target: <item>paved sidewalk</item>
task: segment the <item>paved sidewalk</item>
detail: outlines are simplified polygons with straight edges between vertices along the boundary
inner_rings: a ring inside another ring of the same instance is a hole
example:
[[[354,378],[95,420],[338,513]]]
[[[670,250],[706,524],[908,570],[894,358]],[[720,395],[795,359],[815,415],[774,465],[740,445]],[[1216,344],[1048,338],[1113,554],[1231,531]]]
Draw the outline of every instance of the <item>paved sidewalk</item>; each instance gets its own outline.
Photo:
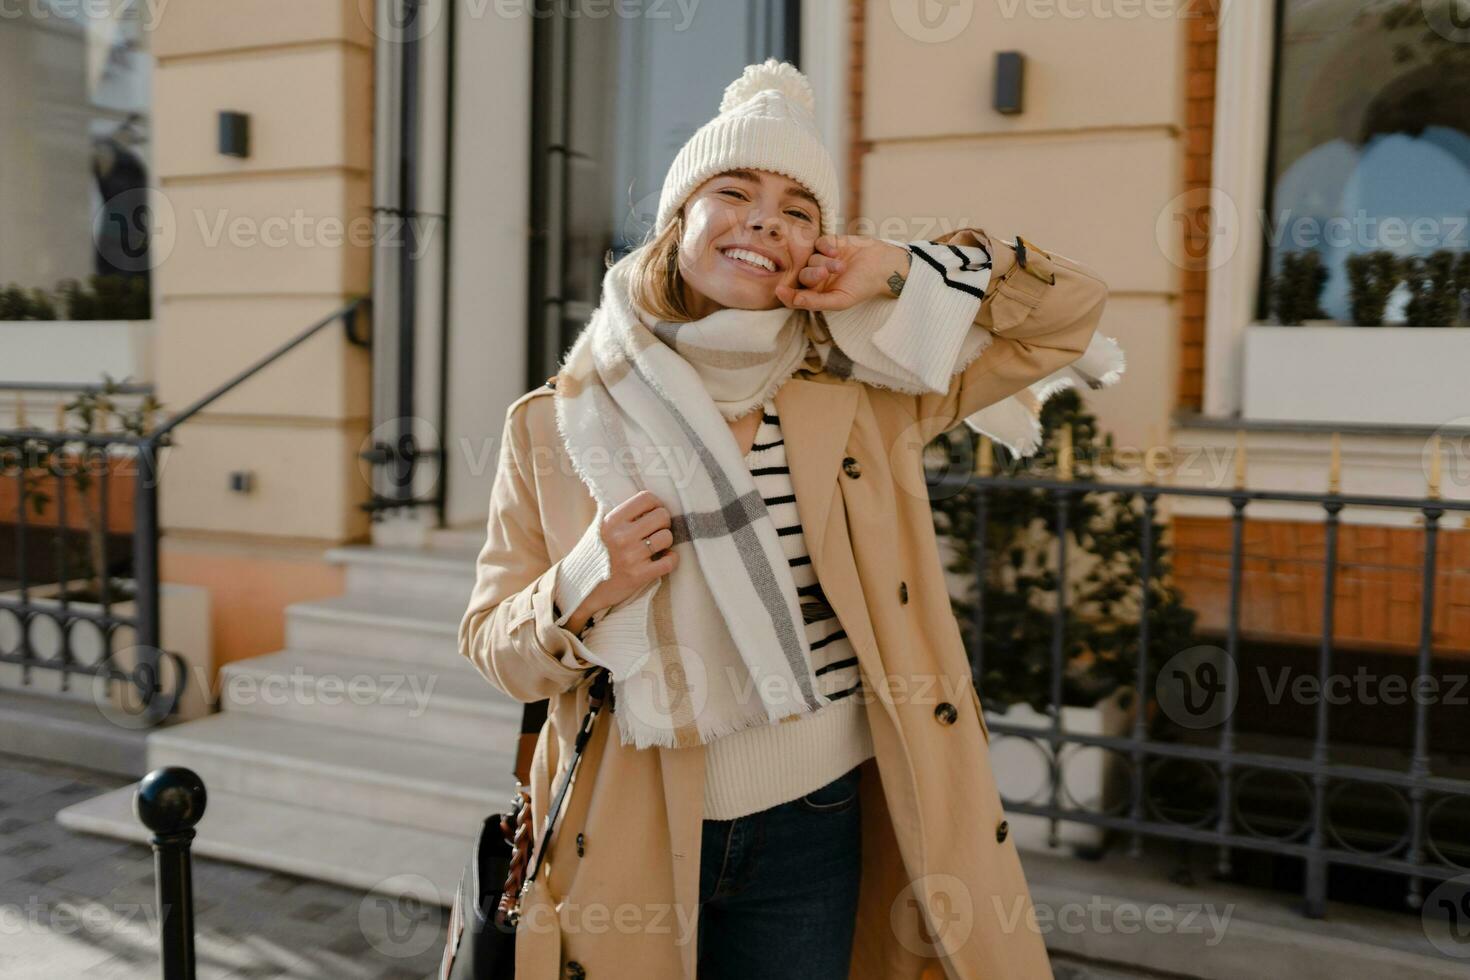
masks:
[[[148,847],[70,831],[55,822],[55,812],[69,804],[128,783],[120,777],[0,753],[0,976],[8,980],[156,980],[159,974],[152,852]],[[445,911],[246,866],[195,857],[193,864],[196,918],[196,953],[199,980],[267,978],[286,980],[418,980],[436,975],[444,934]],[[1134,980],[1155,975],[1101,968],[1059,954],[1052,959],[1057,980]]]
[[[55,813],[68,804],[126,784],[127,779],[0,754],[0,977],[14,980],[155,980],[159,974],[152,849],[70,831],[55,823]],[[417,980],[434,975],[442,948],[445,914],[441,909],[386,898],[279,873],[195,857],[193,864],[196,919],[196,953],[199,980],[282,977],[291,980]]]

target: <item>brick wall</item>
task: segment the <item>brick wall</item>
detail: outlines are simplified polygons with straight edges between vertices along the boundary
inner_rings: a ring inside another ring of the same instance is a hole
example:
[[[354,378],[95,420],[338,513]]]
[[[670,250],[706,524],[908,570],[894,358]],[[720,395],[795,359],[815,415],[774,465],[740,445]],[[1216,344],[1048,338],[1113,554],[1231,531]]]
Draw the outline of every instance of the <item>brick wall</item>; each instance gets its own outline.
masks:
[[[1342,649],[1370,650],[1410,655],[1418,651],[1423,594],[1424,531],[1420,528],[1394,528],[1347,524],[1340,526],[1334,604],[1334,645]],[[1249,636],[1310,646],[1319,643],[1324,620],[1325,524],[1249,519],[1244,526],[1240,613],[1240,629]],[[1170,531],[1175,582],[1187,606],[1199,614],[1199,630],[1222,633],[1228,627],[1231,527],[1229,520],[1180,516],[1173,519]],[[1438,545],[1432,630],[1436,656],[1462,659],[1470,654],[1470,532],[1443,528]]]
[[[1206,0],[1196,6],[1198,16],[1183,18],[1186,40],[1185,81],[1184,192],[1196,191],[1202,206],[1210,183],[1215,106],[1214,99],[1218,37],[1218,0]],[[1207,271],[1187,268],[1182,272],[1180,337],[1181,347],[1177,400],[1180,407],[1201,410],[1203,390],[1203,364]],[[1184,256],[1202,258],[1207,252],[1210,228],[1209,215],[1201,205],[1184,223]]]
[[[843,205],[843,213],[849,223],[860,215],[863,159],[869,148],[864,138],[863,125],[864,65],[865,40],[864,35],[866,5],[864,0],[849,0],[849,25],[848,120],[849,132],[847,153],[846,200]]]

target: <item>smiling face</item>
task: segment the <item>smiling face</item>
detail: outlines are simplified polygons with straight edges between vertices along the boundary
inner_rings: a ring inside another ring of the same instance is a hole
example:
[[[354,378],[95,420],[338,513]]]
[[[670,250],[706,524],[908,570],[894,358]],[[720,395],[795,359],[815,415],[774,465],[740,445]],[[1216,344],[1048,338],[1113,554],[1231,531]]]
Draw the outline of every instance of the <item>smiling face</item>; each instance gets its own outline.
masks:
[[[685,304],[693,316],[702,317],[722,308],[773,309],[782,305],[775,293],[777,285],[797,285],[797,274],[805,265],[820,234],[821,213],[815,198],[800,183],[767,170],[729,170],[704,182],[690,196],[683,206],[684,230],[678,246],[678,269],[686,288]]]

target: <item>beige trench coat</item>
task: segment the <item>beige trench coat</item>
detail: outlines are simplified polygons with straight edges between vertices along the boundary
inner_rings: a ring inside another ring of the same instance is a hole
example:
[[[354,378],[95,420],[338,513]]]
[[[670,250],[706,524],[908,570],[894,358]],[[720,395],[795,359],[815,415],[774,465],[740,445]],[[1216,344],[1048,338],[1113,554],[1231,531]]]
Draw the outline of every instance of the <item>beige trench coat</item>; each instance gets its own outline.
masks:
[[[921,450],[936,434],[1069,364],[1085,350],[1100,320],[1108,288],[1088,267],[1029,245],[1025,269],[1010,244],[968,228],[945,238],[960,244],[986,243],[994,258],[993,278],[976,321],[996,339],[942,394],[908,395],[800,371],[776,395],[803,532],[820,582],[857,652],[876,756],[864,762],[861,794],[863,867],[851,975],[858,980],[911,980],[922,976],[972,980],[1039,980],[1053,976],[990,766],[988,742],[961,635],[948,598],[922,473]],[[533,890],[526,898],[517,938],[517,973],[526,980],[585,977],[589,980],[694,980],[704,769],[704,747],[640,750],[622,746],[605,704]],[[521,702],[551,699],[532,759],[530,789],[535,826],[540,829],[586,710],[591,670],[579,638],[555,624],[551,605],[557,564],[596,516],[596,506],[559,445],[549,384],[519,398],[509,409],[475,586],[459,631],[459,649],[495,687]]]

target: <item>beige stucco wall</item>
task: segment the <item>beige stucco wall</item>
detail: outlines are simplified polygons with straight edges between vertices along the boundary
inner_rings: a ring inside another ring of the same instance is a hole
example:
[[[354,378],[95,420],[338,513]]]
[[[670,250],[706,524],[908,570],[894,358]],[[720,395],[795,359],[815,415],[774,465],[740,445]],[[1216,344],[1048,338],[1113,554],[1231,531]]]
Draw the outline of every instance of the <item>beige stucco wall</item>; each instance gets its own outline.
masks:
[[[173,247],[158,270],[160,299],[155,355],[159,398],[178,410],[370,286],[372,46],[355,0],[302,4],[263,0],[218,1],[168,6],[155,28],[157,165],[175,231]],[[370,426],[369,354],[348,344],[340,327],[332,327],[215,404],[181,430],[165,469],[161,519],[170,533],[280,536],[329,544],[365,535],[367,522],[358,505],[369,489],[356,475],[355,457]],[[223,109],[250,115],[252,153],[242,161],[216,152],[217,113]],[[251,470],[257,489],[245,496],[227,489],[231,470]]]
[[[1175,396],[1178,271],[1173,244],[1160,245],[1156,219],[1181,189],[1184,27],[1177,15],[1161,16],[1172,4],[952,4],[946,17],[929,25],[899,19],[908,5],[866,0],[862,122],[863,145],[861,214],[884,231],[909,222],[919,237],[962,225],[979,226],[1008,241],[1018,235],[1095,267],[1109,284],[1112,298],[1100,330],[1117,338],[1129,354],[1129,383],[1085,396],[1120,446],[1164,438]],[[1012,49],[1026,54],[1023,113],[1006,116],[991,109],[995,53]],[[1085,13],[1065,17],[1062,8]]]
[[[371,289],[373,37],[355,0],[194,0],[167,5],[154,30],[157,169],[172,216],[173,247],[158,270],[159,295],[154,354],[156,392],[170,411],[181,409],[319,319]],[[280,649],[284,606],[343,591],[341,572],[322,559],[327,546],[366,538],[368,482],[357,458],[371,427],[371,354],[348,343],[340,325],[330,326],[180,428],[164,457],[160,512],[165,533],[162,563],[165,579],[205,585],[212,591],[216,659],[220,663]],[[217,114],[226,109],[250,115],[251,154],[241,161],[216,151]],[[255,490],[245,495],[228,489],[230,472],[251,472]]]

